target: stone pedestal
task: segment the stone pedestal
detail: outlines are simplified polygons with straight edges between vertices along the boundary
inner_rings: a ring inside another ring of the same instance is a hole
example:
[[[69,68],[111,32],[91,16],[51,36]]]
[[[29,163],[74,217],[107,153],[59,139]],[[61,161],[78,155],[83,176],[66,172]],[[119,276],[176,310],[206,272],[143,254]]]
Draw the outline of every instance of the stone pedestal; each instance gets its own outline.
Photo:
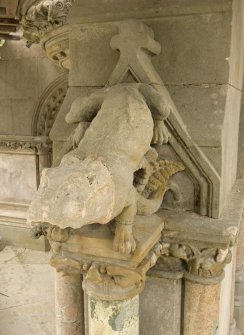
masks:
[[[84,304],[83,291],[81,286],[82,280],[81,275],[77,274],[65,274],[60,272],[56,272],[55,279],[55,290],[56,322],[56,335],[85,335],[84,326]]]

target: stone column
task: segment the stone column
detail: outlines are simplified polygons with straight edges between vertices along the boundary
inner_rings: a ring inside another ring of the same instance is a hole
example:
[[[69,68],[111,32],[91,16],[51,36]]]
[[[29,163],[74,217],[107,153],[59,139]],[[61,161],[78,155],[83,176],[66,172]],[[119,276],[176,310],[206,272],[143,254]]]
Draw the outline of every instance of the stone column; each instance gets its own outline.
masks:
[[[84,301],[82,286],[82,279],[80,274],[67,274],[60,272],[56,271],[55,278],[55,296],[56,318],[56,335],[84,335],[84,311],[83,305],[84,307],[83,299]]]
[[[111,301],[101,300],[91,296],[88,296],[88,323],[87,327],[89,335],[93,335],[97,334],[102,335],[139,335],[139,297],[138,295],[131,299],[118,301]]]
[[[242,214],[242,220],[240,226],[238,242],[237,247],[236,268],[235,285],[235,292],[234,313],[234,317],[236,321],[237,326],[241,333],[244,333],[244,317],[243,319],[244,313],[244,211]]]
[[[183,321],[183,335],[216,335],[219,323],[219,312],[220,290],[220,285],[224,275],[223,267],[231,261],[231,253],[228,247],[222,249],[220,246],[210,247],[206,245],[195,242],[191,242],[191,244],[171,244],[169,248],[169,255],[181,259],[185,266],[184,278],[185,278],[184,300]]]
[[[114,335],[139,335],[139,295],[145,287],[146,272],[154,266],[160,256],[165,252],[160,239],[164,223],[158,216],[153,215],[149,217],[136,216],[135,220],[134,235],[137,241],[137,251],[133,254],[126,255],[113,250],[112,246],[114,237],[107,225],[98,225],[95,230],[91,224],[84,231],[74,230],[69,228],[61,229],[55,226],[43,225],[36,226],[34,230],[35,235],[45,234],[49,240],[53,253],[50,263],[56,270],[56,322],[58,335]],[[83,295],[82,286],[85,293],[85,309]],[[81,273],[84,277],[81,287]]]
[[[161,244],[157,243],[140,264],[137,268],[122,266],[116,262],[115,264],[103,264],[95,263],[88,267],[88,271],[84,274],[83,288],[87,296],[86,331],[86,335],[139,335],[139,295],[143,290],[145,286],[145,275],[147,271],[157,260],[161,252]]]
[[[156,334],[171,335],[178,335],[182,334],[181,329],[182,303],[181,305],[182,293],[182,283],[183,271],[181,262],[178,258],[162,256],[154,267],[148,271],[145,288],[140,296],[140,335]]]
[[[218,327],[219,309],[220,283],[210,284],[206,285],[202,283],[193,282],[186,279],[185,284],[184,309],[184,335],[215,335]]]

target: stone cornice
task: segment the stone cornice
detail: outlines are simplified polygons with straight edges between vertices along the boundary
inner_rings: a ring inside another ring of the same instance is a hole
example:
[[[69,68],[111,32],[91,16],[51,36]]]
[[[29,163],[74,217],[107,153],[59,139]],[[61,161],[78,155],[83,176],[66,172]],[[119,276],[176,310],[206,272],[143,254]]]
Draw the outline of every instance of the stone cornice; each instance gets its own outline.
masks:
[[[179,212],[161,211],[160,215],[166,219],[164,229],[162,235],[163,246],[169,258],[181,260],[184,268],[181,272],[186,279],[191,281],[203,284],[214,284],[220,281],[224,277],[223,269],[231,260],[231,247],[236,244],[244,203],[244,180],[238,180],[235,185],[220,219],[214,219],[200,216],[194,213],[186,212]]]
[[[9,151],[20,152],[33,152],[33,150],[37,151],[37,153],[41,153],[50,152],[52,147],[51,142],[49,138],[45,136],[24,136],[4,135],[0,135],[0,151],[3,152]]]

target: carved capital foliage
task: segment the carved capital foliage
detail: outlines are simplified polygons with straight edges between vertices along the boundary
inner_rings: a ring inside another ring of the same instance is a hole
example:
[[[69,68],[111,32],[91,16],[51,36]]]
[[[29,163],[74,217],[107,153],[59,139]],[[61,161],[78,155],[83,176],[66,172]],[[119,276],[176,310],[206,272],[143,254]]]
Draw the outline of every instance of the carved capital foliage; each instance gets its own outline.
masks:
[[[169,256],[177,258],[181,260],[185,266],[186,271],[184,275],[187,279],[205,284],[212,283],[220,281],[223,277],[223,270],[226,264],[231,263],[232,255],[230,249],[227,247],[223,249],[219,247],[199,247],[194,245],[186,244],[172,244],[164,243],[163,245],[165,249],[168,249],[167,254]]]
[[[68,29],[66,25],[67,16],[74,0],[39,0],[29,7],[29,8],[22,16],[21,23],[23,30],[23,36],[26,38],[28,47],[36,43],[41,43],[47,54],[47,56],[57,64],[69,70],[69,50]]]
[[[101,251],[100,257],[81,252],[82,247],[80,244],[81,240],[76,240],[80,231],[69,228],[63,229],[44,223],[35,226],[32,230],[32,237],[38,238],[42,235],[47,237],[51,245],[53,256],[50,261],[51,265],[56,268],[57,272],[62,272],[68,274],[83,274],[83,288],[89,294],[98,298],[108,300],[120,300],[132,298],[143,290],[145,283],[146,275],[149,269],[155,265],[159,257],[166,252],[161,243],[157,238],[154,243],[149,244],[148,251],[144,250],[141,256],[135,256],[136,260],[132,262],[129,256],[127,261],[125,257],[118,254],[113,254],[113,250],[109,250],[112,257],[105,256]],[[90,244],[97,243],[101,246],[108,246],[108,239],[104,244],[104,240],[100,240],[92,241],[90,237],[85,234],[82,241],[86,244],[88,240]],[[76,250],[76,252],[71,251]]]
[[[64,25],[66,23],[66,19],[73,2],[73,0],[43,0],[36,2],[30,7],[22,18],[22,21],[21,21],[24,32],[24,36],[27,40],[27,45],[30,46],[34,43],[39,43],[42,37],[50,31]]]
[[[131,298],[138,294],[144,289],[146,276],[147,271],[153,266],[155,265],[160,255],[161,255],[162,247],[159,241],[151,250],[139,265],[135,268],[119,265],[115,263],[106,262],[100,261],[102,262],[82,259],[83,260],[78,260],[73,257],[63,257],[56,255],[52,257],[50,262],[56,269],[58,271],[66,273],[83,273],[83,287],[87,293],[98,298],[108,300],[122,300]],[[52,242],[52,249],[58,250],[57,244],[61,242],[54,242],[54,245]]]
[[[47,88],[43,94],[38,105],[34,114],[33,124],[32,127],[33,135],[38,136],[46,136],[48,137],[54,122],[63,102],[67,92],[68,86],[68,82],[66,74],[65,76],[62,76],[56,80],[49,86]]]

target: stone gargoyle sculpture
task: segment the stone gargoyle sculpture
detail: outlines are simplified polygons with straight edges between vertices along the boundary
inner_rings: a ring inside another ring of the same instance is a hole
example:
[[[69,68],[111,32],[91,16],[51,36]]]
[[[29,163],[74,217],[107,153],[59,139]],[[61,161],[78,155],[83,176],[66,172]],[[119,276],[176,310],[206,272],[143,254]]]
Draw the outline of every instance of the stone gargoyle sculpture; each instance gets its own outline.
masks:
[[[183,170],[181,163],[159,160],[156,150],[151,147],[152,142],[161,144],[167,142],[169,134],[164,123],[171,109],[164,96],[159,93],[150,85],[133,83],[124,83],[99,90],[86,97],[78,97],[73,103],[69,112],[66,116],[66,122],[78,124],[73,136],[77,147],[65,154],[59,166],[43,170],[39,188],[31,204],[29,211],[29,219],[33,222],[46,222],[61,228],[69,227],[78,229],[85,225],[96,223],[105,224],[115,222],[114,250],[129,254],[134,251],[136,247],[132,229],[135,215],[150,215],[156,212],[162,203],[163,197],[168,188],[167,182],[170,176],[179,171]],[[86,130],[82,132],[82,125],[85,125]]]

